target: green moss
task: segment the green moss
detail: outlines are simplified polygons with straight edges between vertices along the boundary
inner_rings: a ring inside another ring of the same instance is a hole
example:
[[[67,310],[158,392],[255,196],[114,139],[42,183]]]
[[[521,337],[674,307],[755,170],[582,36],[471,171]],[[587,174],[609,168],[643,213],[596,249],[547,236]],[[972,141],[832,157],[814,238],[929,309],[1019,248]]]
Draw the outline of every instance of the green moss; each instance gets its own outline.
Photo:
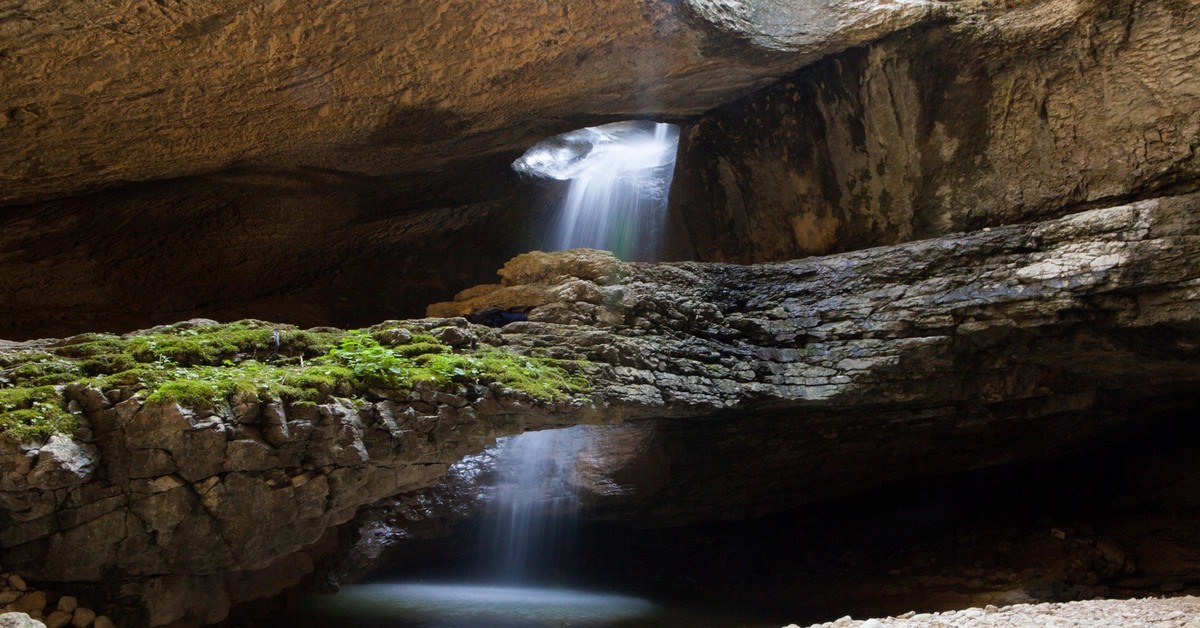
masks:
[[[71,433],[79,427],[78,417],[66,411],[64,401],[58,392],[51,386],[0,389],[0,436],[19,441],[43,438],[55,433]]]
[[[86,334],[68,339],[55,349],[55,354],[75,358],[84,358],[106,354],[121,353],[125,352],[128,341],[117,336],[106,334]]]
[[[10,385],[23,387],[51,385],[75,380],[79,378],[81,372],[74,361],[43,351],[26,351],[7,355],[0,373],[0,382],[6,382]]]
[[[227,403],[233,395],[254,395],[261,401],[276,399],[319,401],[336,393],[351,394],[354,390],[350,384],[351,374],[347,369],[334,365],[313,364],[305,367],[271,365],[250,360],[218,367],[208,366],[168,368],[141,381],[146,384],[145,396],[147,403],[175,402],[192,407],[212,407]]]
[[[357,384],[369,388],[403,391],[423,382],[441,386],[459,383],[498,382],[542,400],[560,400],[575,392],[584,392],[589,389],[585,378],[572,374],[560,363],[555,360],[518,355],[492,348],[485,348],[475,353],[457,354],[435,340],[392,348],[382,346],[364,332],[352,332],[331,350],[330,356],[348,368]]]
[[[180,379],[167,381],[157,386],[155,390],[146,397],[147,403],[160,403],[175,402],[188,407],[211,407],[223,396],[218,385],[214,382],[197,380]]]
[[[84,374],[95,376],[99,375],[123,372],[136,367],[137,363],[132,356],[123,353],[96,355],[83,360],[79,365]]]
[[[71,338],[46,351],[19,351],[0,355],[0,432],[19,439],[76,429],[78,419],[66,411],[64,398],[51,384],[81,381],[105,391],[117,389],[142,397],[149,403],[179,403],[186,406],[218,409],[229,404],[233,396],[253,395],[262,401],[281,399],[294,405],[320,403],[333,396],[346,397],[357,403],[373,398],[408,394],[418,383],[444,387],[495,382],[545,401],[559,400],[590,388],[578,364],[515,354],[486,346],[477,352],[459,353],[427,333],[413,333],[407,327],[404,334],[391,334],[402,343],[386,347],[366,331],[302,330],[255,321],[196,327],[172,326],[123,337],[93,333]]]
[[[109,374],[129,369],[129,360],[142,363],[163,362],[186,366],[201,365],[220,365],[224,360],[261,359],[272,357],[316,357],[324,354],[346,333],[339,330],[301,330],[285,325],[278,325],[256,320],[245,320],[227,324],[192,326],[180,324],[122,337],[109,334],[85,334],[68,339],[53,349],[55,354],[70,358],[98,358],[86,369],[89,374]],[[278,332],[278,345],[275,337]]]
[[[413,362],[419,367],[410,374],[414,381],[429,381],[439,384],[455,382],[498,382],[511,389],[527,393],[537,399],[552,401],[565,399],[572,393],[588,392],[591,384],[581,375],[571,373],[567,367],[576,369],[578,364],[514,354],[492,348],[485,348],[474,354],[428,354],[417,357]]]
[[[432,354],[446,353],[450,351],[450,347],[434,342],[415,342],[411,344],[397,346],[392,349],[398,356],[406,358],[414,358],[421,355]]]
[[[185,366],[206,364],[210,365],[241,356],[264,353],[273,346],[273,330],[268,328],[240,328],[231,325],[209,330],[205,328],[185,329],[173,334],[155,334],[133,337],[128,344],[127,352],[138,362],[168,361]]]

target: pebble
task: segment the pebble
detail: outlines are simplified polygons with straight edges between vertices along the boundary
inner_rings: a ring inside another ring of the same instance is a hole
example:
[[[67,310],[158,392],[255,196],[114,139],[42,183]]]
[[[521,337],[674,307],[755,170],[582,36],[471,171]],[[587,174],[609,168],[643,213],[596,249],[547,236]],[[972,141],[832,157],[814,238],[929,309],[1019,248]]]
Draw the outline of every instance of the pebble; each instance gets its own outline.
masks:
[[[63,628],[69,624],[72,618],[72,613],[68,613],[60,610],[54,610],[44,621],[47,628]]]
[[[74,612],[71,621],[71,625],[75,628],[87,628],[96,618],[95,612],[85,607],[77,607]]]
[[[12,605],[14,611],[27,613],[32,616],[41,614],[42,609],[46,607],[46,594],[42,591],[34,591],[28,593],[16,601]]]
[[[95,611],[79,605],[78,598],[68,595],[58,597],[53,606],[47,607],[48,600],[46,591],[33,590],[20,575],[8,573],[0,573],[0,616],[4,616],[6,620],[16,621],[20,619],[27,623],[13,624],[19,626],[54,628],[116,628],[114,622],[106,616],[97,616]],[[10,625],[0,621],[0,628]]]
[[[852,622],[848,616],[833,623],[814,624],[812,628],[819,626],[840,626],[864,628],[1026,628],[1033,626],[1048,628],[1136,627],[1141,628],[1200,628],[1200,597],[1189,596],[1172,598],[1153,598],[1126,600],[1093,600],[1064,603],[1024,603],[1001,607],[989,605],[982,609],[974,608],[936,613],[919,613],[911,612],[895,617]]]

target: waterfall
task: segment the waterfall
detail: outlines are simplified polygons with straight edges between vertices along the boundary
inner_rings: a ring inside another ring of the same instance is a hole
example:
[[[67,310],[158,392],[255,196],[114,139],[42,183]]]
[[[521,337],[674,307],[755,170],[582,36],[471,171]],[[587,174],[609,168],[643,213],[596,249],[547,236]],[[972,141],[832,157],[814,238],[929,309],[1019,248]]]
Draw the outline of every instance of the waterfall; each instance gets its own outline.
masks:
[[[577,524],[578,500],[573,481],[576,457],[584,443],[585,427],[536,431],[499,440],[494,455],[496,480],[492,489],[489,526],[492,549],[487,558],[486,571],[499,582],[523,583],[553,574],[561,564],[564,552],[569,552]]]
[[[552,219],[542,244],[548,251],[582,247],[609,250],[624,260],[654,261],[659,258],[665,235],[668,195],[676,158],[679,128],[673,124],[632,121],[585,128],[548,139],[535,145],[512,165],[516,171],[536,176],[569,181],[565,197]]]

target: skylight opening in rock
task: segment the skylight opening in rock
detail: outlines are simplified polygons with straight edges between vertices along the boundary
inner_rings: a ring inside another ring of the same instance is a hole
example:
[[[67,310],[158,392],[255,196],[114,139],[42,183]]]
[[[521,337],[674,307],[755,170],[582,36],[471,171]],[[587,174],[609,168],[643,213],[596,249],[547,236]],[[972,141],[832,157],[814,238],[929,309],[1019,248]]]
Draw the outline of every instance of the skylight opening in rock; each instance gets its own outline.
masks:
[[[655,261],[659,258],[664,238],[668,198],[677,152],[679,129],[676,125],[643,121],[627,121],[576,130],[538,142],[511,166],[518,172],[532,176],[571,182],[543,237],[542,248],[553,251],[584,247],[608,250],[625,260]]]

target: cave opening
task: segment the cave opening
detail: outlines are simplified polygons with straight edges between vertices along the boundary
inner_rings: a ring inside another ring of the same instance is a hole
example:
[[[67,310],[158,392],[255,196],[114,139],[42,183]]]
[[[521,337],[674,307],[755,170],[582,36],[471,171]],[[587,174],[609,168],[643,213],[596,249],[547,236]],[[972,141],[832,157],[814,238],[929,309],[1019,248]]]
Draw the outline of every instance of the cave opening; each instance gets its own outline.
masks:
[[[816,501],[747,519],[737,515],[663,527],[655,520],[680,503],[659,502],[659,510],[615,510],[595,498],[581,510],[578,537],[562,561],[540,573],[543,580],[568,591],[589,590],[617,596],[645,613],[590,619],[561,611],[557,619],[579,626],[779,626],[794,622],[827,622],[841,616],[868,617],[1011,604],[1198,593],[1200,584],[1194,577],[1199,547],[1200,429],[1191,419],[1198,406],[1192,403],[1143,422],[1127,425],[1054,456],[987,467],[969,472],[884,483],[880,488]],[[487,532],[495,523],[487,513],[464,518],[423,539],[419,532],[358,584],[342,588],[350,595],[332,604],[306,606],[310,625],[349,618],[354,626],[381,626],[402,616],[414,626],[478,625],[478,616],[455,623],[454,613],[439,615],[389,588],[399,582],[429,585],[470,579],[479,573],[479,556],[492,550]],[[511,616],[493,625],[546,626],[551,616]],[[477,468],[475,477],[488,486],[490,474]]]
[[[624,121],[579,129],[543,140],[527,150],[512,166],[515,171],[530,176],[568,182],[547,219],[538,245],[544,251],[559,251],[582,247],[611,251],[620,259],[628,261],[661,261],[667,237],[667,214],[670,188],[673,179],[680,133],[678,125],[662,122]]]

